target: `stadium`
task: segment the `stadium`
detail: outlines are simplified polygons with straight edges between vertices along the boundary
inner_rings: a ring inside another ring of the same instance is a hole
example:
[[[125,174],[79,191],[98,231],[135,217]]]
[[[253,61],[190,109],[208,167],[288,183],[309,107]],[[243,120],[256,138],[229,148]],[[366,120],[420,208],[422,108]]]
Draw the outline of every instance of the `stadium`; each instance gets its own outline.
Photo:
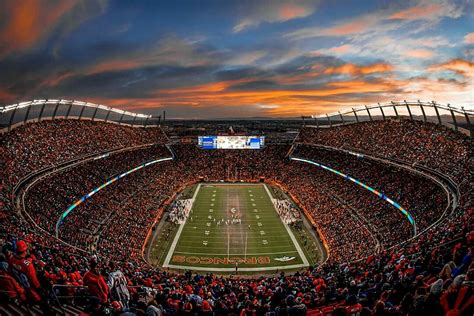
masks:
[[[333,316],[474,316],[474,167],[472,139],[474,128],[474,0],[377,0],[355,1],[305,0],[153,0],[1,0],[0,13],[0,316]]]
[[[258,134],[245,122],[233,122],[233,128],[223,131],[228,122],[191,122],[187,124],[205,126],[203,135],[192,135],[185,123],[167,122],[163,119],[84,102],[61,100],[37,100],[3,107],[2,160],[5,164],[2,180],[2,230],[4,260],[9,257],[21,259],[26,252],[32,259],[32,270],[2,275],[3,313],[40,314],[45,299],[52,313],[73,314],[90,311],[92,302],[125,306],[135,311],[155,296],[167,314],[191,302],[196,312],[237,313],[239,308],[269,312],[281,310],[283,301],[296,312],[317,315],[328,315],[340,309],[355,315],[384,297],[403,306],[409,290],[432,292],[441,279],[449,285],[440,287],[438,295],[448,295],[468,289],[473,276],[469,264],[474,240],[472,222],[471,136],[473,113],[433,103],[392,103],[361,108],[330,115],[303,117],[297,122],[260,122]],[[101,290],[87,285],[89,274],[111,273],[116,270],[125,278],[124,287],[101,296]],[[275,132],[273,125],[300,124],[296,134]],[[22,305],[22,298],[36,303]],[[23,273],[26,279],[12,280]]]

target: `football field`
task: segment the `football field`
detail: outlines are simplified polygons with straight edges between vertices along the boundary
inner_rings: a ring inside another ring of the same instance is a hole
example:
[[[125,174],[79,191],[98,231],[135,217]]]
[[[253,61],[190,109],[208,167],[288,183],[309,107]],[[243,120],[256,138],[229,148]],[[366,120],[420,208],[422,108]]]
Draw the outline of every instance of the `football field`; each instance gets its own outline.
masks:
[[[271,192],[265,184],[226,184],[198,184],[193,194],[191,210],[185,222],[180,224],[174,237],[171,241],[162,266],[174,269],[188,269],[202,271],[231,272],[236,270],[241,271],[264,271],[302,268],[309,265],[307,258],[289,226],[282,222],[273,205]]]

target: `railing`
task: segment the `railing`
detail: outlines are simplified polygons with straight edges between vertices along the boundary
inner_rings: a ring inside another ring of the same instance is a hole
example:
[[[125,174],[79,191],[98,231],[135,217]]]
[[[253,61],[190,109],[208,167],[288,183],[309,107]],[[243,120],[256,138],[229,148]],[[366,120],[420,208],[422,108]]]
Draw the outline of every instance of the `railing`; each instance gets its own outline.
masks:
[[[400,102],[394,102],[365,106],[337,112],[320,115],[302,116],[304,125],[309,124],[314,125],[318,128],[357,123],[366,121],[383,120],[390,118],[403,118],[428,122],[444,125],[457,131],[463,132],[468,135],[472,135],[473,127],[472,122],[474,118],[474,110],[469,109],[453,107],[448,104],[444,105],[438,104],[434,101],[430,102],[422,102],[418,100],[417,102],[410,102],[406,101]]]
[[[63,311],[66,304],[71,304],[74,306],[80,306],[85,307],[90,304],[90,300],[96,298],[89,291],[88,286],[71,285],[57,284],[53,284],[51,293],[54,300]],[[160,290],[157,288],[149,287],[138,285],[133,285],[131,286],[127,286],[128,289],[134,289],[137,291],[137,295],[139,299],[143,299],[148,295],[150,291],[155,290]]]
[[[131,112],[97,104],[75,100],[44,99],[18,103],[2,107],[0,107],[0,133],[4,133],[29,122],[37,122],[45,120],[66,119],[101,121],[106,122],[135,127],[148,127],[160,125],[161,120],[161,116],[155,116]]]

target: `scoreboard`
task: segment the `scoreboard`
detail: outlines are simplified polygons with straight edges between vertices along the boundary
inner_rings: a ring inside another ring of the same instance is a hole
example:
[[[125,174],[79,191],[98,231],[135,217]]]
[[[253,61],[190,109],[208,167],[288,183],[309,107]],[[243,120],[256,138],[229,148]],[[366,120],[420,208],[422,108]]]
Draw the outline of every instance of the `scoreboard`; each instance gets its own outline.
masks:
[[[198,146],[203,149],[260,149],[264,147],[265,141],[265,136],[198,136]]]

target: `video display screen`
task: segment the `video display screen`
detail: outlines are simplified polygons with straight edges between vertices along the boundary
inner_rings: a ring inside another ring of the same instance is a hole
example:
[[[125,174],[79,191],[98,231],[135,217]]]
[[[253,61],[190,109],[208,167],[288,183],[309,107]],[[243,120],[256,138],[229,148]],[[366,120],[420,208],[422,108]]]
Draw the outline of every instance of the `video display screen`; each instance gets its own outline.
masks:
[[[264,147],[265,141],[265,136],[198,136],[198,146],[203,149],[260,149]]]

